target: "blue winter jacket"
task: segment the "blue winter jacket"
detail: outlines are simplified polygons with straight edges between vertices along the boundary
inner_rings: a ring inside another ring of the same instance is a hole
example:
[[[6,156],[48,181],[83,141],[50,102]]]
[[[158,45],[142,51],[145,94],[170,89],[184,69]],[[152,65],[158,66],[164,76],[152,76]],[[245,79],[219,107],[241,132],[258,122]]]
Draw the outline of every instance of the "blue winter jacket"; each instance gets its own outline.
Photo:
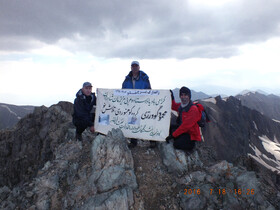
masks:
[[[74,102],[74,106],[73,121],[74,125],[83,123],[81,124],[91,127],[93,124],[92,120],[94,119],[93,113],[91,113],[91,111],[94,105],[96,105],[96,98],[95,93],[91,93],[91,95],[90,96],[86,96],[82,93],[82,89],[81,89],[77,92],[76,97],[76,98]]]
[[[135,87],[134,89],[151,89],[151,87],[148,75],[142,71],[140,69],[139,73],[139,77],[138,80],[135,80]],[[128,75],[126,77],[122,85],[122,89],[133,89],[132,77],[132,71],[130,71]]]

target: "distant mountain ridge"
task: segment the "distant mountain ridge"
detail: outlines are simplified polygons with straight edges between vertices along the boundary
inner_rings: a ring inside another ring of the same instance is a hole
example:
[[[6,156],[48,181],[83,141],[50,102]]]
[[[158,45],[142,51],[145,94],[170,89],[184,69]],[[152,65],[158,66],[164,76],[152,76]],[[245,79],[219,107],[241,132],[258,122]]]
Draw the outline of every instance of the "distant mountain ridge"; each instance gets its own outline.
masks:
[[[242,105],[243,105],[256,110],[272,119],[279,121],[280,121],[280,97],[272,94],[267,95],[257,92],[248,92],[248,93],[241,95],[242,94],[235,96],[241,101]]]
[[[32,113],[35,107],[36,106],[20,106],[2,103],[0,103],[0,129],[3,129],[10,128],[16,125],[16,124],[19,120],[27,115],[27,114]]]

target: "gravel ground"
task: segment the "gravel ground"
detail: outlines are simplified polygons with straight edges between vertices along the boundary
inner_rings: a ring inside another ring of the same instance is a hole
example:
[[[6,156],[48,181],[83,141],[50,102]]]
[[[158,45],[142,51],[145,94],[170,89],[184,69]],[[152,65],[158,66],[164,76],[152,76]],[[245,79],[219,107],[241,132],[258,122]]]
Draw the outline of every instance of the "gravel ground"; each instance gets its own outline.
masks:
[[[139,187],[139,191],[135,193],[135,209],[144,209],[148,210],[161,209],[180,209],[178,201],[179,201],[177,194],[185,189],[177,185],[175,180],[173,176],[167,172],[166,168],[163,164],[161,160],[160,153],[157,147],[153,149],[149,149],[149,142],[139,140],[137,147],[131,149],[132,154],[134,159],[134,168],[137,179],[137,182]]]

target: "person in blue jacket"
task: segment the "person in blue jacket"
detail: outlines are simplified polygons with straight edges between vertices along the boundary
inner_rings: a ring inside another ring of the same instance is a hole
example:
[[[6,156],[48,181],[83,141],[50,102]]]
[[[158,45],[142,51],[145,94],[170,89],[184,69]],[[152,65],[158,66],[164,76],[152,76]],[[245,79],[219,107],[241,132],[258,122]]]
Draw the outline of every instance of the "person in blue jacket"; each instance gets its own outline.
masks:
[[[122,84],[122,89],[151,89],[151,87],[148,75],[140,69],[140,65],[138,61],[132,61],[131,66],[131,70],[127,76]],[[131,139],[131,143],[129,145],[130,148],[137,146],[137,139]],[[150,141],[150,147],[153,148],[156,146],[156,142],[154,141]]]
[[[96,105],[96,98],[95,93],[92,93],[92,86],[90,82],[85,82],[84,84],[83,82],[83,87],[77,92],[75,101],[74,102],[74,103],[73,123],[76,127],[76,140],[82,141],[82,134],[85,129],[89,127],[91,132],[94,133],[95,129],[94,128],[94,118],[95,116],[93,110],[93,106]]]
[[[127,76],[126,77],[122,85],[122,88],[125,89],[151,89],[151,87],[148,75],[144,72],[140,70],[140,66],[138,61],[132,61],[131,66],[131,70]]]

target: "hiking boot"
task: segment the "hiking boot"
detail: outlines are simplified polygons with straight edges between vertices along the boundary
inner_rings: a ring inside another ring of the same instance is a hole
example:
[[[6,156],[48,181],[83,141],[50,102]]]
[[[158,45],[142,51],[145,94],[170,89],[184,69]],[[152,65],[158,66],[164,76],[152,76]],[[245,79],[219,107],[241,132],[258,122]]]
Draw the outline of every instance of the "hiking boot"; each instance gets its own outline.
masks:
[[[156,141],[150,141],[150,148],[155,148],[157,144],[156,145]]]
[[[76,133],[75,139],[78,141],[82,141],[83,140],[82,135],[83,134],[80,134]]]
[[[130,143],[128,145],[129,148],[133,148],[137,146],[137,139],[131,139]]]

